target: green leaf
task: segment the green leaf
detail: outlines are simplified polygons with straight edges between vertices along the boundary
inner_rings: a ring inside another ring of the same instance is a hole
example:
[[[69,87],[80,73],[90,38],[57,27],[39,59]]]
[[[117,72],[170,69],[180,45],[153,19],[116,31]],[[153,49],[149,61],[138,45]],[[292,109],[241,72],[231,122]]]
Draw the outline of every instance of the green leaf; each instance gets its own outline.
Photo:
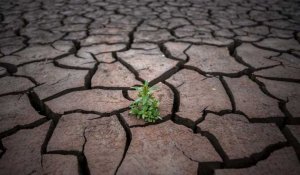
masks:
[[[142,103],[144,106],[148,100],[149,96],[143,96],[142,99],[143,100]]]
[[[150,83],[146,80],[144,83],[144,86],[148,86],[149,84]]]
[[[142,99],[142,97],[137,98],[134,102],[135,103],[139,103]]]

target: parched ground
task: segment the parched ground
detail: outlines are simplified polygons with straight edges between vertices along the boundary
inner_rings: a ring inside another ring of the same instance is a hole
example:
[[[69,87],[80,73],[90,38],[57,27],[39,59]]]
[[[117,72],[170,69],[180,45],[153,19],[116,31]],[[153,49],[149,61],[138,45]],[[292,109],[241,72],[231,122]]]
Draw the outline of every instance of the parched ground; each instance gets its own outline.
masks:
[[[195,174],[202,175],[300,175],[300,1],[290,0],[125,0],[0,0],[0,175],[56,174],[73,175],[79,174],[86,175],[114,174],[135,175],[153,174],[170,175],[186,175]],[[163,119],[155,123],[145,123],[128,114],[130,104],[137,94],[129,87],[140,84],[146,80],[160,88],[154,95],[160,100],[160,111]]]

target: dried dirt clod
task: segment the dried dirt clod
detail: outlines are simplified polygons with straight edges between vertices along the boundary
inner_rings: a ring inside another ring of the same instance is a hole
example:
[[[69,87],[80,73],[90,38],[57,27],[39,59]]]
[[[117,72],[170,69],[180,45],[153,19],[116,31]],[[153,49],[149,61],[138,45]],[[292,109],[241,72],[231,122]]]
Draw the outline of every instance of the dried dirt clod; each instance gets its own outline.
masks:
[[[241,111],[247,115],[250,119],[258,119],[275,118],[279,119],[283,117],[284,116],[282,112],[280,111],[279,106],[279,101],[268,96],[262,92],[258,85],[247,77],[243,76],[239,78],[224,78],[232,92],[235,102],[236,106],[236,110]]]
[[[239,63],[235,61],[235,60],[231,55],[230,57],[229,51],[227,47],[218,47],[214,46],[204,45],[197,46],[193,45],[193,46],[185,52],[190,56],[190,61],[185,65],[188,65],[196,67],[205,72],[216,72],[231,73],[235,73],[240,71],[246,68],[246,67]]]
[[[1,119],[0,122],[0,133],[7,130],[11,129],[17,126],[18,125],[24,125],[29,124],[41,118],[45,116],[43,116],[39,115],[37,111],[30,105],[30,102],[27,96],[28,95],[7,95],[9,96],[0,97],[0,107],[1,105],[0,112]]]
[[[28,90],[33,87],[35,86],[29,79],[21,77],[13,77],[8,76],[0,78],[0,85],[1,83],[0,90],[0,94],[6,94],[16,92],[22,92]]]
[[[229,175],[233,174],[238,175],[249,175],[253,174],[262,175],[280,175],[284,172],[285,172],[291,175],[296,175],[300,173],[299,163],[295,154],[294,150],[290,147],[273,152],[267,159],[257,163],[258,164],[252,167],[241,169],[232,169],[216,170],[216,175]]]
[[[283,135],[280,131],[275,124],[257,123],[251,123],[243,116],[235,114],[228,114],[223,116],[219,116],[212,114],[208,114],[203,122],[198,125],[202,131],[206,131],[210,133],[216,137],[218,141],[230,160],[243,159],[251,156],[257,153],[263,152],[265,148],[269,146],[269,145],[286,142],[286,140]]]
[[[129,101],[123,97],[122,92],[119,90],[107,90],[97,89],[93,89],[91,90],[86,90],[71,92],[65,95],[46,102],[46,105],[50,107],[54,112],[59,113],[63,113],[67,111],[79,110],[90,111],[95,111],[101,113],[109,113],[114,111],[117,110],[128,107],[130,105],[130,101]],[[63,104],[65,105],[60,105]]]
[[[5,153],[0,160],[0,174],[29,174],[35,172],[38,174],[42,173],[41,158],[42,160],[41,151],[41,147],[45,139],[50,123],[49,122],[35,128],[26,130],[22,130],[11,136],[2,139],[3,144],[7,149]]]
[[[77,157],[73,155],[68,155],[50,154],[44,154],[42,157],[43,167],[43,171],[41,171],[45,174],[63,174],[65,175],[70,174],[75,175],[79,175],[78,170],[78,164]]]
[[[123,162],[117,174],[192,174],[196,174],[198,165],[197,161],[210,162],[219,162],[221,159],[207,139],[199,134],[195,134],[189,129],[183,126],[177,125],[169,121],[163,123],[151,126],[131,129],[132,135],[132,140],[129,149]]]
[[[286,105],[286,107],[289,112],[292,116],[296,118],[300,118],[300,110],[298,106],[299,106],[300,102],[300,88],[299,84],[295,83],[288,82],[284,82],[271,80],[260,78],[257,79],[262,82],[265,86],[268,91],[273,95],[278,98],[283,100],[287,102]]]
[[[57,67],[54,64],[45,62],[40,62],[38,63],[34,63],[22,66],[17,73],[18,75],[22,75],[31,77],[35,79],[40,84],[38,87],[34,88],[35,93],[36,92],[40,99],[44,99],[51,96],[61,92],[62,91],[73,88],[83,87],[85,83],[85,77],[88,72],[87,70],[81,70],[65,69]]]
[[[164,54],[157,48],[148,50],[133,49],[123,52],[118,52],[118,57],[131,66],[134,70],[138,72],[139,76],[145,80],[150,81],[151,81],[158,77],[169,70],[175,67],[177,63],[178,62],[167,58],[166,58]]]
[[[281,62],[271,59],[271,58],[278,55],[278,53],[276,52],[266,50],[262,49],[256,47],[251,44],[247,43],[243,43],[243,44],[236,48],[236,55],[246,63],[255,68],[259,68],[277,65],[281,64],[279,63]]]
[[[124,66],[120,63],[116,62],[112,64],[106,64],[104,63],[99,65],[97,70],[95,74],[92,79],[92,86],[96,86],[113,87],[131,87],[135,85],[140,84],[140,82],[136,80],[134,74],[133,74]]]
[[[206,76],[201,75],[194,71],[190,70],[182,70],[177,73],[168,79],[167,82],[170,83],[179,91],[180,101],[179,111],[177,111],[177,114],[182,117],[190,119],[194,121],[201,117],[204,109],[215,111],[219,111],[227,109],[231,109],[231,104],[228,96],[226,92],[219,79],[214,77],[210,78],[204,77]]]
[[[127,138],[124,130],[121,124],[118,120],[116,116],[107,117],[95,120],[90,120],[100,116],[91,114],[79,114],[75,114],[63,115],[55,129],[51,138],[48,145],[47,150],[50,152],[54,152],[59,150],[70,151],[77,151],[78,153],[82,152],[85,156],[87,160],[89,170],[91,174],[99,174],[103,173],[108,174],[113,174],[115,170],[118,166],[122,158],[126,143]]]

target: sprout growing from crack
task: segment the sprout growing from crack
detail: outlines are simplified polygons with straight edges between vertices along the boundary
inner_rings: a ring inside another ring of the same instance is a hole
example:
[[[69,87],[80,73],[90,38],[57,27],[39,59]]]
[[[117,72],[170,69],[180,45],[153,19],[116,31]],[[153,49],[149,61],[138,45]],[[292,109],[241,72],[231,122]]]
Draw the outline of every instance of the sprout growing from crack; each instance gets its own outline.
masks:
[[[153,96],[153,92],[158,89],[155,87],[149,87],[149,83],[148,81],[144,81],[146,82],[140,87],[131,87],[134,89],[137,91],[138,91],[138,97],[130,106],[130,114],[132,114],[136,116],[137,118],[141,119],[141,118],[146,122],[154,122],[159,119],[163,119],[160,117],[159,106],[159,101]]]

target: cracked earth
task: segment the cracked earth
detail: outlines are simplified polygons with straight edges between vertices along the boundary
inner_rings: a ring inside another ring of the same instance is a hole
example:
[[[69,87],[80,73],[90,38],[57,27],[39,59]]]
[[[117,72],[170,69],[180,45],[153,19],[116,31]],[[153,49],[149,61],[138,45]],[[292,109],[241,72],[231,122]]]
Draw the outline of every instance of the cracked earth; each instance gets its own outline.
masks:
[[[14,0],[1,0],[0,5],[0,175],[39,174],[91,175],[108,174],[152,174],[245,175],[279,175],[283,174],[300,175],[300,2],[295,0],[280,1],[276,0],[227,0],[89,0]],[[130,102],[138,96],[130,87],[143,83],[146,79],[160,88],[154,95],[160,100],[161,120],[155,123],[145,123],[128,114]]]

